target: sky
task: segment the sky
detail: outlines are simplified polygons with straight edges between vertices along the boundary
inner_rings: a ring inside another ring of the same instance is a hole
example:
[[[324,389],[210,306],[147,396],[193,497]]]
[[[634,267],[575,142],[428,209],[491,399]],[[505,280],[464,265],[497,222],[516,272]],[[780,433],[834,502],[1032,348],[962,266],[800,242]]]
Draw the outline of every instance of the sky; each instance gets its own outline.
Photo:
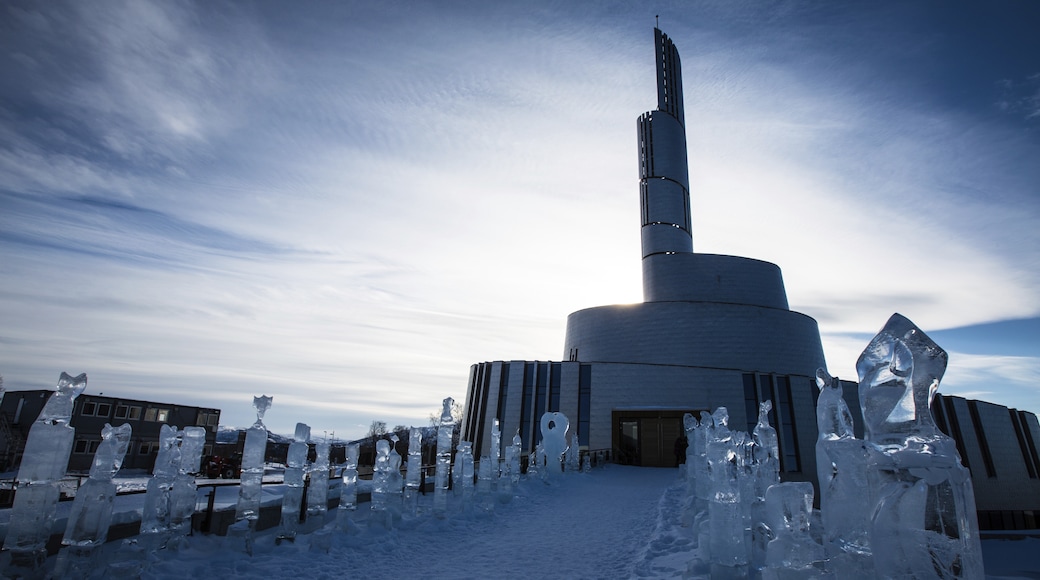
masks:
[[[424,425],[445,396],[464,401],[470,364],[490,360],[562,360],[566,315],[581,308],[641,301],[636,118],[656,106],[653,37],[655,15],[682,55],[695,251],[755,257],[781,266],[791,308],[818,320],[830,374],[855,380],[855,358],[894,311],[909,317],[951,354],[941,391],[1040,413],[1040,35],[1040,5],[1031,1],[846,3],[733,1],[667,2],[316,2],[60,1],[44,3],[15,0],[0,6],[0,373],[8,390],[52,389],[61,371],[89,374],[88,393],[220,408],[222,426],[247,426],[255,420],[252,396],[274,396],[263,422],[281,434],[306,421],[315,433],[360,438],[374,419],[402,425]]]

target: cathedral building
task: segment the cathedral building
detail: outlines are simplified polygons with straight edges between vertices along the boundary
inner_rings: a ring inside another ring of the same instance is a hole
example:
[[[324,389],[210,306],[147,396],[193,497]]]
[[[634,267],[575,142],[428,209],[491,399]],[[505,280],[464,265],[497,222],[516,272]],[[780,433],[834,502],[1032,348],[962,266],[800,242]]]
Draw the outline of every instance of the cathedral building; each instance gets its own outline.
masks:
[[[532,452],[540,439],[539,422],[543,412],[558,411],[566,415],[583,451],[609,456],[613,462],[645,466],[676,466],[676,441],[683,436],[682,415],[727,407],[730,429],[752,432],[761,402],[771,400],[770,422],[778,431],[783,481],[816,481],[816,369],[826,367],[817,321],[789,308],[780,267],[774,264],[745,257],[694,252],[680,58],[668,36],[655,28],[657,108],[640,116],[637,123],[643,303],[590,307],[568,315],[562,361],[501,360],[471,365],[461,438],[472,442],[475,456],[488,455],[493,421],[498,419],[505,442],[519,432],[524,452]],[[1040,427],[1035,414],[955,397],[937,397],[937,424],[957,440],[964,463],[971,469],[983,530],[1040,527]],[[846,400],[862,437],[857,383],[842,380]]]
[[[796,480],[815,475],[815,371],[826,365],[816,320],[789,309],[780,269],[772,263],[738,256],[695,253],[693,241],[680,56],[670,38],[655,28],[657,108],[640,116],[637,122],[642,261],[643,303],[600,306],[577,311],[568,316],[563,361],[500,361],[480,363],[472,366],[462,436],[483,453],[490,443],[489,431],[492,420],[498,418],[506,438],[519,430],[525,450],[533,449],[539,438],[538,421],[545,411],[560,411],[569,418],[583,448],[612,451],[614,461],[647,466],[675,465],[675,441],[682,436],[683,413],[728,407],[731,427],[742,430],[755,426],[759,402],[773,401],[772,422],[779,432],[784,473]]]

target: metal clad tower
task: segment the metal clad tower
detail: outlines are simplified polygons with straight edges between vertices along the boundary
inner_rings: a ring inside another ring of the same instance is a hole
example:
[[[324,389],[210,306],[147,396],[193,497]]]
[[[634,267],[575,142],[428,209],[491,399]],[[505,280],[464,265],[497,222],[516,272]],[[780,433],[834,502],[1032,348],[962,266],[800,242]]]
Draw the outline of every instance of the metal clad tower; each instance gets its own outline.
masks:
[[[681,66],[678,51],[670,39],[659,29],[655,28],[655,42],[658,100],[658,110],[642,114],[638,120],[638,139],[640,168],[641,230],[642,257],[644,261],[644,289],[651,264],[647,260],[651,255],[693,253],[686,141],[684,123]]]

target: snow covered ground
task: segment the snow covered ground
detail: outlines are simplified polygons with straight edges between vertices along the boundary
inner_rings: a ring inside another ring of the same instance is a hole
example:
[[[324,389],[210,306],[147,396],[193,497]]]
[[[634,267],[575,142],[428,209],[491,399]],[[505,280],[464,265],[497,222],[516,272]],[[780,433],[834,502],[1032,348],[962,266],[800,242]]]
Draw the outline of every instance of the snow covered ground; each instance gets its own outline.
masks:
[[[495,514],[456,514],[440,521],[428,514],[391,531],[362,529],[354,534],[331,532],[329,551],[322,550],[313,536],[300,535],[295,543],[275,544],[273,529],[259,533],[254,556],[230,549],[223,537],[198,535],[189,538],[185,550],[160,552],[148,568],[145,578],[178,579],[189,577],[230,578],[287,577],[318,578],[681,578],[694,554],[689,529],[680,525],[682,487],[677,470],[610,465],[587,474],[569,474],[548,486],[537,480],[523,481],[509,504],[497,504]],[[982,542],[988,578],[1040,578],[1040,538],[1026,537],[1018,540],[988,539]],[[233,503],[237,488],[221,488],[217,504]],[[265,501],[276,501],[281,486],[265,486]],[[363,523],[369,506],[365,503],[356,512]],[[433,494],[421,498],[421,506],[429,510]]]

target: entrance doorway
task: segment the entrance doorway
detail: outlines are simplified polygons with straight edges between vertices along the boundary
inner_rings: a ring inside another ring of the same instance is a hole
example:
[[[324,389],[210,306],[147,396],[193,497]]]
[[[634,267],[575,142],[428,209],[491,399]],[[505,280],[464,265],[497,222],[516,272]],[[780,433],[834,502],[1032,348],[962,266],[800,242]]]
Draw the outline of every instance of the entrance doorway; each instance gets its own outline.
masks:
[[[632,465],[659,467],[675,467],[677,463],[677,443],[685,434],[682,420],[685,413],[691,413],[699,417],[699,410],[641,410],[616,410],[612,411],[614,458],[618,463]]]

